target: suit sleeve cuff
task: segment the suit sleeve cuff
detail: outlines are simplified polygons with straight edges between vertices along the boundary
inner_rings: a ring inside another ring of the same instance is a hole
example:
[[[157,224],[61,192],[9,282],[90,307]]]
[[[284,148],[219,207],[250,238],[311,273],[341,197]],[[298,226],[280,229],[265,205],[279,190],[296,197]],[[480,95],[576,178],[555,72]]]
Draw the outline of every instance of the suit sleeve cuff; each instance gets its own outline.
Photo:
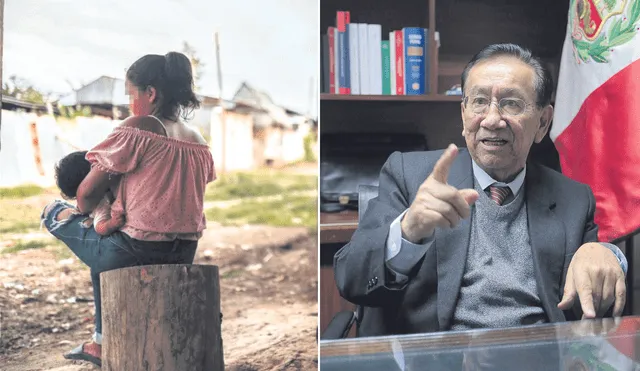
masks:
[[[612,251],[618,260],[625,275],[626,277],[628,267],[628,263],[626,258],[625,256],[620,249],[616,245],[609,243],[600,242],[600,244]]]
[[[424,255],[433,242],[433,237],[426,239],[420,244],[415,244],[402,238],[401,221],[407,211],[405,210],[391,223],[389,233],[386,244],[385,255],[385,262],[388,269],[395,273],[398,279],[402,280],[401,278],[407,276],[411,270]]]

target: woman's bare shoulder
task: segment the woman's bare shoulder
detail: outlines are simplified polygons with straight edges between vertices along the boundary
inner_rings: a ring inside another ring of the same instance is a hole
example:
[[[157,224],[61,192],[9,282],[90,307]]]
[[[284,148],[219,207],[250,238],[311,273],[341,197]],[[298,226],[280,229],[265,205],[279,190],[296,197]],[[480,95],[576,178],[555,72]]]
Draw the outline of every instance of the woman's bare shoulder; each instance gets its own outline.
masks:
[[[198,129],[192,126],[183,123],[184,132],[185,138],[183,139],[193,142],[206,145],[208,144]]]
[[[167,136],[164,126],[160,120],[155,117],[151,116],[131,116],[122,121],[118,126],[121,127],[137,128],[138,129],[151,132],[160,135]]]

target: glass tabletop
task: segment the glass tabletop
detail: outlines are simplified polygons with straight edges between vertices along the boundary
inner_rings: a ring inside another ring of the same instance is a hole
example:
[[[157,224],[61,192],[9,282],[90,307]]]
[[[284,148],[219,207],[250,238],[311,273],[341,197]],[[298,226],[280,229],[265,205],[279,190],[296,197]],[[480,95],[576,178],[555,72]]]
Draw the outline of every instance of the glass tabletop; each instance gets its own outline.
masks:
[[[376,370],[403,371],[426,370],[442,371],[459,370],[480,370],[609,371],[640,371],[640,317],[631,317],[599,319],[501,329],[463,331],[335,340],[320,342],[320,369],[324,371],[345,370],[354,371],[363,370],[372,371]]]

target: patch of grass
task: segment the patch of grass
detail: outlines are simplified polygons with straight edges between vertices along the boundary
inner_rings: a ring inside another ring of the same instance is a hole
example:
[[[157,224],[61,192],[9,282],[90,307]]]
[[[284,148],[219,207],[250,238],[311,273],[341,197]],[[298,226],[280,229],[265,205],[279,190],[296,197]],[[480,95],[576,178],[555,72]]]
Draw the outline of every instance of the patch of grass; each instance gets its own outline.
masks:
[[[234,199],[249,197],[268,196],[298,191],[313,190],[317,189],[317,176],[295,174],[274,170],[262,170],[249,173],[242,172],[225,174],[221,176],[208,187],[205,196],[205,201],[214,201]]]
[[[62,242],[54,237],[49,237],[51,238],[25,241],[26,240],[17,240],[15,245],[0,250],[0,254],[9,254],[30,249],[38,249],[48,247],[53,254],[57,260],[61,260],[70,258],[74,256],[70,249]]]
[[[10,198],[13,199],[20,198],[24,198],[38,195],[44,193],[45,189],[35,185],[26,185],[22,186],[7,188],[0,188],[0,199],[6,199]]]
[[[32,230],[37,230],[40,226],[40,216],[42,209],[35,206],[35,205],[6,200],[0,200],[0,210],[3,210],[0,214],[0,235],[6,233],[23,233]]]
[[[243,271],[238,269],[234,269],[236,270],[231,270],[225,273],[221,276],[222,279],[226,279],[238,277],[242,275]]]
[[[226,225],[233,225],[256,224],[275,226],[304,226],[314,231],[317,229],[317,197],[299,196],[286,196],[281,199],[264,201],[245,200],[238,204],[228,208],[213,208],[206,211],[206,215],[208,220],[217,222]]]
[[[30,241],[19,241],[14,245],[1,250],[3,254],[9,254],[14,253],[25,250],[42,248],[46,246],[50,245],[50,242],[42,240],[32,240]]]

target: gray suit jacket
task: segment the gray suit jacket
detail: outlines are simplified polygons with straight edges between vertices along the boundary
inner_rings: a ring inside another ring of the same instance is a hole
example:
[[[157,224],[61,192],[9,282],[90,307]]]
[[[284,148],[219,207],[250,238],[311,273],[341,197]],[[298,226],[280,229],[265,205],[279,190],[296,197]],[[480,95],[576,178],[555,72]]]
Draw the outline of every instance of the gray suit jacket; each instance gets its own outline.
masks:
[[[335,279],[340,293],[346,300],[366,307],[360,336],[431,332],[449,330],[458,297],[468,251],[470,231],[470,219],[465,220],[453,229],[436,229],[434,242],[424,254],[415,256],[417,263],[406,281],[397,283],[385,264],[385,246],[391,223],[412,203],[420,186],[427,178],[443,151],[403,153],[396,152],[391,155],[381,170],[378,197],[371,200],[368,208],[350,242],[337,252],[334,258]],[[557,172],[536,164],[528,164],[524,190],[527,204],[529,229],[538,293],[547,316],[552,323],[580,318],[579,304],[571,311],[564,312],[557,308],[562,295],[566,273],[570,262],[577,249],[586,242],[596,242],[598,227],[594,222],[595,202],[593,194],[588,186],[574,181]],[[461,149],[450,170],[448,183],[457,188],[473,188],[471,156],[466,149]]]

